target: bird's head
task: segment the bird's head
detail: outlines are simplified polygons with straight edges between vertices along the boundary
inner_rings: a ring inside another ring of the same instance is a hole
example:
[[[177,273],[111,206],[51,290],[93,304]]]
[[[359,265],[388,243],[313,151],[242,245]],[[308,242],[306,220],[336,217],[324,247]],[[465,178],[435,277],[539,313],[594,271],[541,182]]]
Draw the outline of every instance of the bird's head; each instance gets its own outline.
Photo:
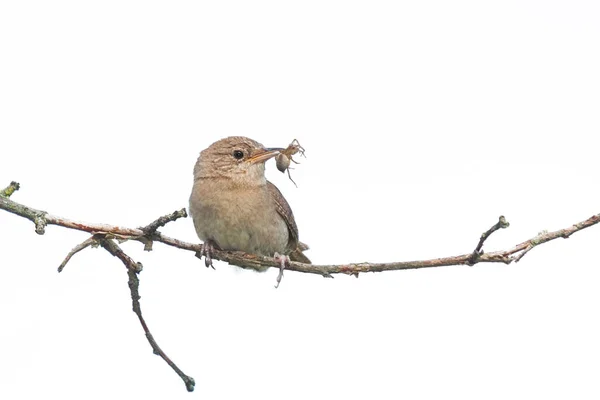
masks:
[[[234,184],[239,185],[250,186],[266,184],[266,179],[264,175],[265,168],[264,163],[269,159],[278,155],[284,148],[266,148],[261,144],[251,139],[244,137],[230,137],[217,141],[201,152],[194,169],[194,179],[211,178],[220,178],[231,179]]]

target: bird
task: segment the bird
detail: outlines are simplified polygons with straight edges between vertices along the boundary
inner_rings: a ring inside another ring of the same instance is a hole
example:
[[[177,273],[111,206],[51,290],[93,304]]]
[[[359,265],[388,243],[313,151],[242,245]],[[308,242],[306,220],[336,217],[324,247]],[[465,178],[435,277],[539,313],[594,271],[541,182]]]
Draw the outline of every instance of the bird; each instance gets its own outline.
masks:
[[[284,148],[266,148],[260,143],[244,136],[233,136],[216,141],[201,152],[194,167],[194,180],[189,202],[189,209],[197,235],[203,241],[202,250],[198,256],[205,256],[205,266],[212,267],[211,252],[215,249],[231,251],[238,251],[277,258],[280,263],[279,283],[285,267],[290,260],[305,263],[312,263],[303,253],[309,247],[299,241],[298,228],[291,208],[279,189],[265,177],[265,162],[281,153]],[[265,271],[267,267],[258,271]]]

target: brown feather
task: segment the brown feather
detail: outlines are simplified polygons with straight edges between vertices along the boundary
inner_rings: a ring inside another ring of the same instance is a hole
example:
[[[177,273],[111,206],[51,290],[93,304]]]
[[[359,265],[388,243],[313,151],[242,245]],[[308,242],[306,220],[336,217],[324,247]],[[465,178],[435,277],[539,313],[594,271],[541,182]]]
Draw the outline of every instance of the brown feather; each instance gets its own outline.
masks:
[[[290,261],[294,261],[307,264],[311,264],[311,262],[309,258],[304,255],[302,251],[298,248],[293,251],[289,254]]]
[[[308,246],[298,241],[298,229],[290,206],[277,187],[269,181],[267,181],[267,186],[276,207],[276,210],[283,219],[287,226],[289,234],[288,245],[289,256],[292,261],[296,261],[304,263],[311,263],[309,259],[302,253],[302,250],[306,250]]]

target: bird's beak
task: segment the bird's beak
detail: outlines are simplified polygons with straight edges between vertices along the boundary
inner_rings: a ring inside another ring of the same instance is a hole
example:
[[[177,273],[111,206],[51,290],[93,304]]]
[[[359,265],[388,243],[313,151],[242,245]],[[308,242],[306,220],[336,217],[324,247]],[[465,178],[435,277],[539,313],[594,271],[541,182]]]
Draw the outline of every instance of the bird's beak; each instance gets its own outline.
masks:
[[[280,152],[284,150],[283,148],[267,148],[259,150],[256,154],[255,154],[246,160],[252,164],[257,163],[264,162],[273,157],[277,156]]]

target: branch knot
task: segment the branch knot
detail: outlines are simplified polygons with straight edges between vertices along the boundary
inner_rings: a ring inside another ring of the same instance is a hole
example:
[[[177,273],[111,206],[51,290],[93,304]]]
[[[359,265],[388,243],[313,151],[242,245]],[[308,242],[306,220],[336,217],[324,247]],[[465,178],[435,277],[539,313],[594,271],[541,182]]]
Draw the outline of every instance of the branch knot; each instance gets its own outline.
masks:
[[[45,232],[45,227],[47,226],[47,222],[46,217],[47,213],[45,212],[39,212],[41,213],[36,213],[36,214],[33,221],[35,225],[35,232],[39,235],[43,235]]]

